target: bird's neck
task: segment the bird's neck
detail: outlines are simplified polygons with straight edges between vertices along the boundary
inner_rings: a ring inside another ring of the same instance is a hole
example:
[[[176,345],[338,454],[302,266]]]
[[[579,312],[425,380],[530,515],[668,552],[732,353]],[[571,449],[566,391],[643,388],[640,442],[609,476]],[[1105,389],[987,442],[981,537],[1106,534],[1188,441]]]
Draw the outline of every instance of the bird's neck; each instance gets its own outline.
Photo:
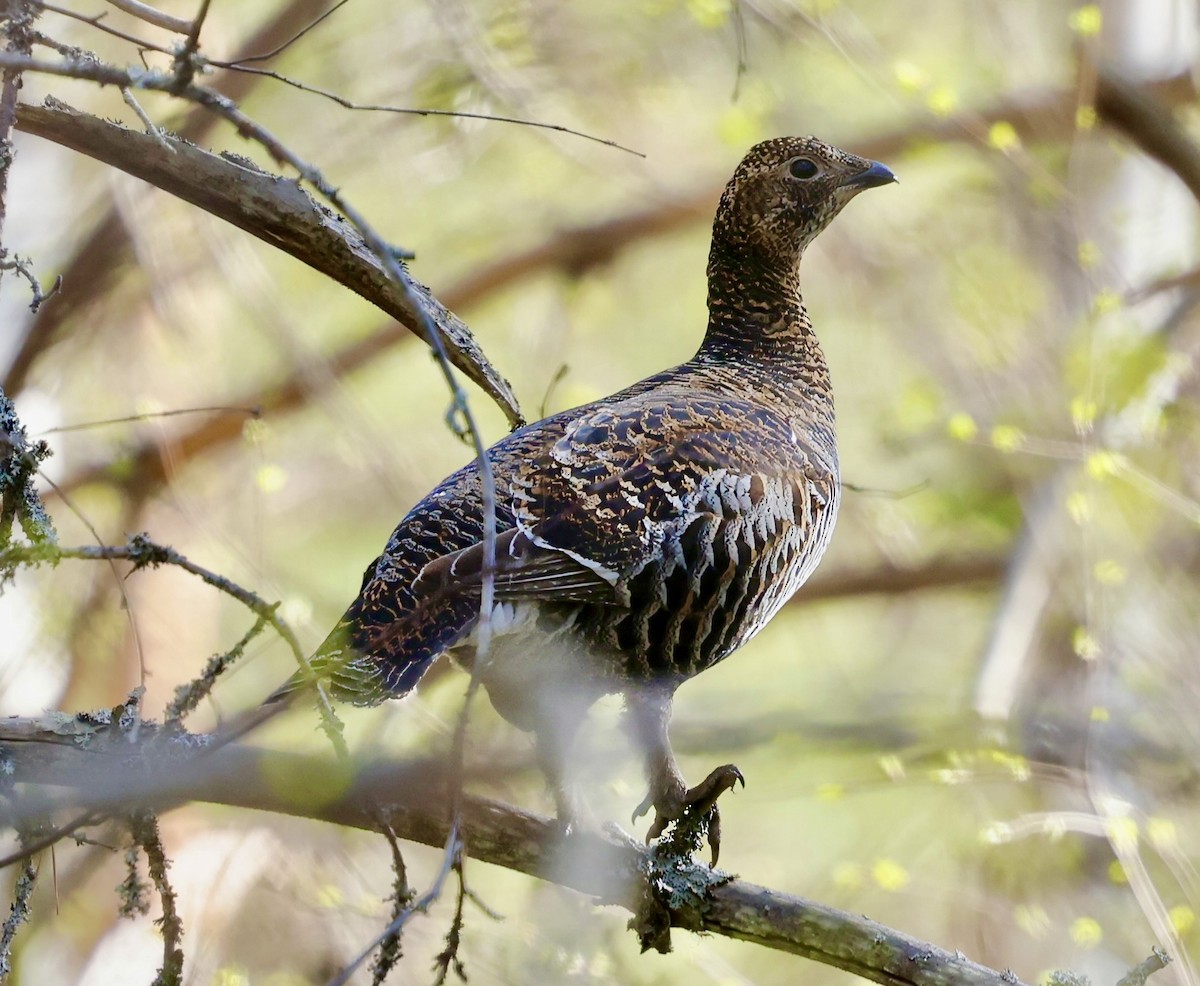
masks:
[[[760,392],[762,397],[826,425],[832,436],[833,406],[828,366],[802,300],[796,264],[772,266],[750,258],[714,250],[709,263],[708,330],[693,363],[717,371],[728,386],[737,390]]]
[[[796,259],[765,256],[746,242],[723,242],[715,236],[708,264],[708,295],[709,323],[705,341],[724,350],[767,358],[784,359],[806,355],[813,340],[812,327],[802,300]]]
[[[777,363],[812,362],[824,367],[824,360],[801,296],[798,267],[795,263],[768,263],[751,254],[741,256],[713,249],[708,266],[708,298],[709,322],[701,351],[740,361]]]

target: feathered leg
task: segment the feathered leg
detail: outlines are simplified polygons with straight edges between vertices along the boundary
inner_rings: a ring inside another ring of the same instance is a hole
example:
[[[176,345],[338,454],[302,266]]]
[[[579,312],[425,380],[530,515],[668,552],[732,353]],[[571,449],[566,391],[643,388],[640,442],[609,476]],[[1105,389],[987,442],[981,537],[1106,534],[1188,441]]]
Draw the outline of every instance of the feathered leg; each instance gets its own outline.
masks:
[[[720,844],[720,816],[717,801],[721,794],[739,782],[744,786],[744,778],[736,766],[728,764],[716,768],[699,784],[689,789],[682,776],[669,741],[668,730],[674,688],[650,686],[626,691],[626,704],[640,746],[644,754],[649,787],[646,797],[632,813],[635,821],[653,807],[656,815],[647,834],[647,842],[661,835],[671,821],[678,820],[686,808],[707,817],[707,834],[714,866],[718,860]]]
[[[568,760],[580,723],[581,716],[572,722],[562,716],[552,715],[535,729],[535,740],[538,763],[542,771],[555,803],[557,819],[564,835],[569,834],[586,825],[588,814],[569,779]]]

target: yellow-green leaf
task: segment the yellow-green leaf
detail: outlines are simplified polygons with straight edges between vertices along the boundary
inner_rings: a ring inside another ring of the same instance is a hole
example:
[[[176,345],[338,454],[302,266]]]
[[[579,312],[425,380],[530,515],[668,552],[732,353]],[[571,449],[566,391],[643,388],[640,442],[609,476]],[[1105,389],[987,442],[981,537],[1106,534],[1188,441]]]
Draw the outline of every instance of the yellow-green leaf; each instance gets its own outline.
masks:
[[[1079,917],[1070,926],[1069,933],[1071,940],[1081,948],[1089,949],[1098,945],[1103,940],[1103,934],[1100,924],[1095,919],[1088,917]]]
[[[901,890],[909,881],[910,877],[905,868],[895,861],[886,858],[876,861],[872,868],[872,877],[878,886],[886,891],[893,892]]]
[[[1099,34],[1103,25],[1103,15],[1099,6],[1095,4],[1087,4],[1076,9],[1070,14],[1069,23],[1072,30],[1084,37],[1092,37]]]

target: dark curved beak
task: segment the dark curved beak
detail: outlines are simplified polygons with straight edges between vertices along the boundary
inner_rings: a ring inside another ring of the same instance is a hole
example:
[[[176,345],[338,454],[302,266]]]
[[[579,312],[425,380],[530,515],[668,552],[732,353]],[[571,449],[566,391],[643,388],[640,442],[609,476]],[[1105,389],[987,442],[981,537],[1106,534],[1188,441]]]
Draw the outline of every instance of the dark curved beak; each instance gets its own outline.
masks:
[[[859,189],[871,188],[897,182],[898,180],[891,170],[881,163],[872,161],[866,169],[856,175],[844,180],[841,185]]]

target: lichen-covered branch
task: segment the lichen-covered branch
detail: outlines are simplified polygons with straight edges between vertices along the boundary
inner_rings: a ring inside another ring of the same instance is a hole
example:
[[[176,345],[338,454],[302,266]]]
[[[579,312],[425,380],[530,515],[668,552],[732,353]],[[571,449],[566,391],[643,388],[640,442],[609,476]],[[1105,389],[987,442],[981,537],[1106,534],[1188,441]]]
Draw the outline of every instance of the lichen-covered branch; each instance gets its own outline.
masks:
[[[15,406],[0,389],[0,551],[10,544],[14,522],[19,523],[26,537],[36,546],[52,545],[56,538],[54,528],[32,484],[32,479],[40,463],[52,453],[44,441],[30,442],[16,412]],[[0,560],[0,585],[12,576],[12,569]]]
[[[30,916],[30,899],[36,886],[38,871],[32,858],[26,858],[21,863],[13,886],[13,899],[6,917],[0,929],[0,982],[6,981],[11,971],[11,949],[16,934],[21,925],[27,922]]]
[[[159,896],[162,912],[159,924],[163,938],[163,963],[152,986],[178,986],[182,982],[184,957],[181,945],[183,926],[177,908],[177,896],[167,876],[169,862],[162,841],[156,816],[150,811],[139,809],[131,815],[129,825],[133,842],[145,852],[150,879]]]
[[[17,806],[22,818],[85,807],[97,813],[137,804],[160,810],[192,800],[277,812],[377,831],[380,811],[397,837],[441,848],[450,833],[444,762],[341,762],[232,744],[207,754],[203,738],[181,734],[168,736],[147,725],[138,734],[139,769],[127,772],[118,765],[129,759],[128,736],[117,738],[122,757],[115,756],[108,736],[87,721],[73,731],[70,716],[51,721],[11,720],[0,722],[0,751],[13,765],[15,779],[54,785],[57,794],[29,795]],[[1016,976],[977,965],[966,958],[859,916],[787,893],[735,879],[715,882],[707,865],[689,862],[675,869],[689,886],[709,887],[705,894],[679,893],[667,914],[672,927],[724,935],[808,958],[880,983],[919,986],[1020,986]],[[609,834],[583,833],[564,838],[553,820],[486,799],[468,796],[463,802],[462,825],[474,858],[573,888],[604,903],[637,910],[652,862],[648,849]],[[322,792],[322,797],[302,798],[304,791]],[[18,816],[0,820],[14,825]],[[379,792],[389,792],[383,804]]]
[[[7,210],[8,181],[14,154],[10,136],[15,123],[19,92],[22,84],[21,70],[6,67],[0,74],[0,260],[5,259],[6,253],[3,243],[3,234]],[[4,52],[12,54],[28,56],[32,50],[32,29],[40,8],[26,0],[0,0],[0,37],[4,42]]]
[[[73,547],[61,547],[51,541],[39,541],[31,548],[9,545],[0,537],[0,575],[23,565],[59,562],[64,559],[107,560],[126,560],[133,564],[134,570],[171,565],[195,575],[207,584],[237,600],[257,615],[261,624],[269,624],[288,646],[301,669],[311,674],[308,657],[291,628],[278,614],[278,604],[268,602],[256,593],[190,560],[171,547],[154,542],[146,534],[136,534],[124,545],[97,545]],[[231,651],[209,663],[199,680],[182,692],[172,704],[170,712],[180,711],[183,715],[202,698],[214,678],[244,650],[245,644],[262,628],[257,624]],[[340,755],[345,753],[341,724],[322,685],[314,683],[314,692],[321,715],[322,729]],[[245,728],[250,729],[271,717],[277,710],[263,709],[259,715],[248,719]],[[36,494],[30,490],[28,494],[41,509]]]

